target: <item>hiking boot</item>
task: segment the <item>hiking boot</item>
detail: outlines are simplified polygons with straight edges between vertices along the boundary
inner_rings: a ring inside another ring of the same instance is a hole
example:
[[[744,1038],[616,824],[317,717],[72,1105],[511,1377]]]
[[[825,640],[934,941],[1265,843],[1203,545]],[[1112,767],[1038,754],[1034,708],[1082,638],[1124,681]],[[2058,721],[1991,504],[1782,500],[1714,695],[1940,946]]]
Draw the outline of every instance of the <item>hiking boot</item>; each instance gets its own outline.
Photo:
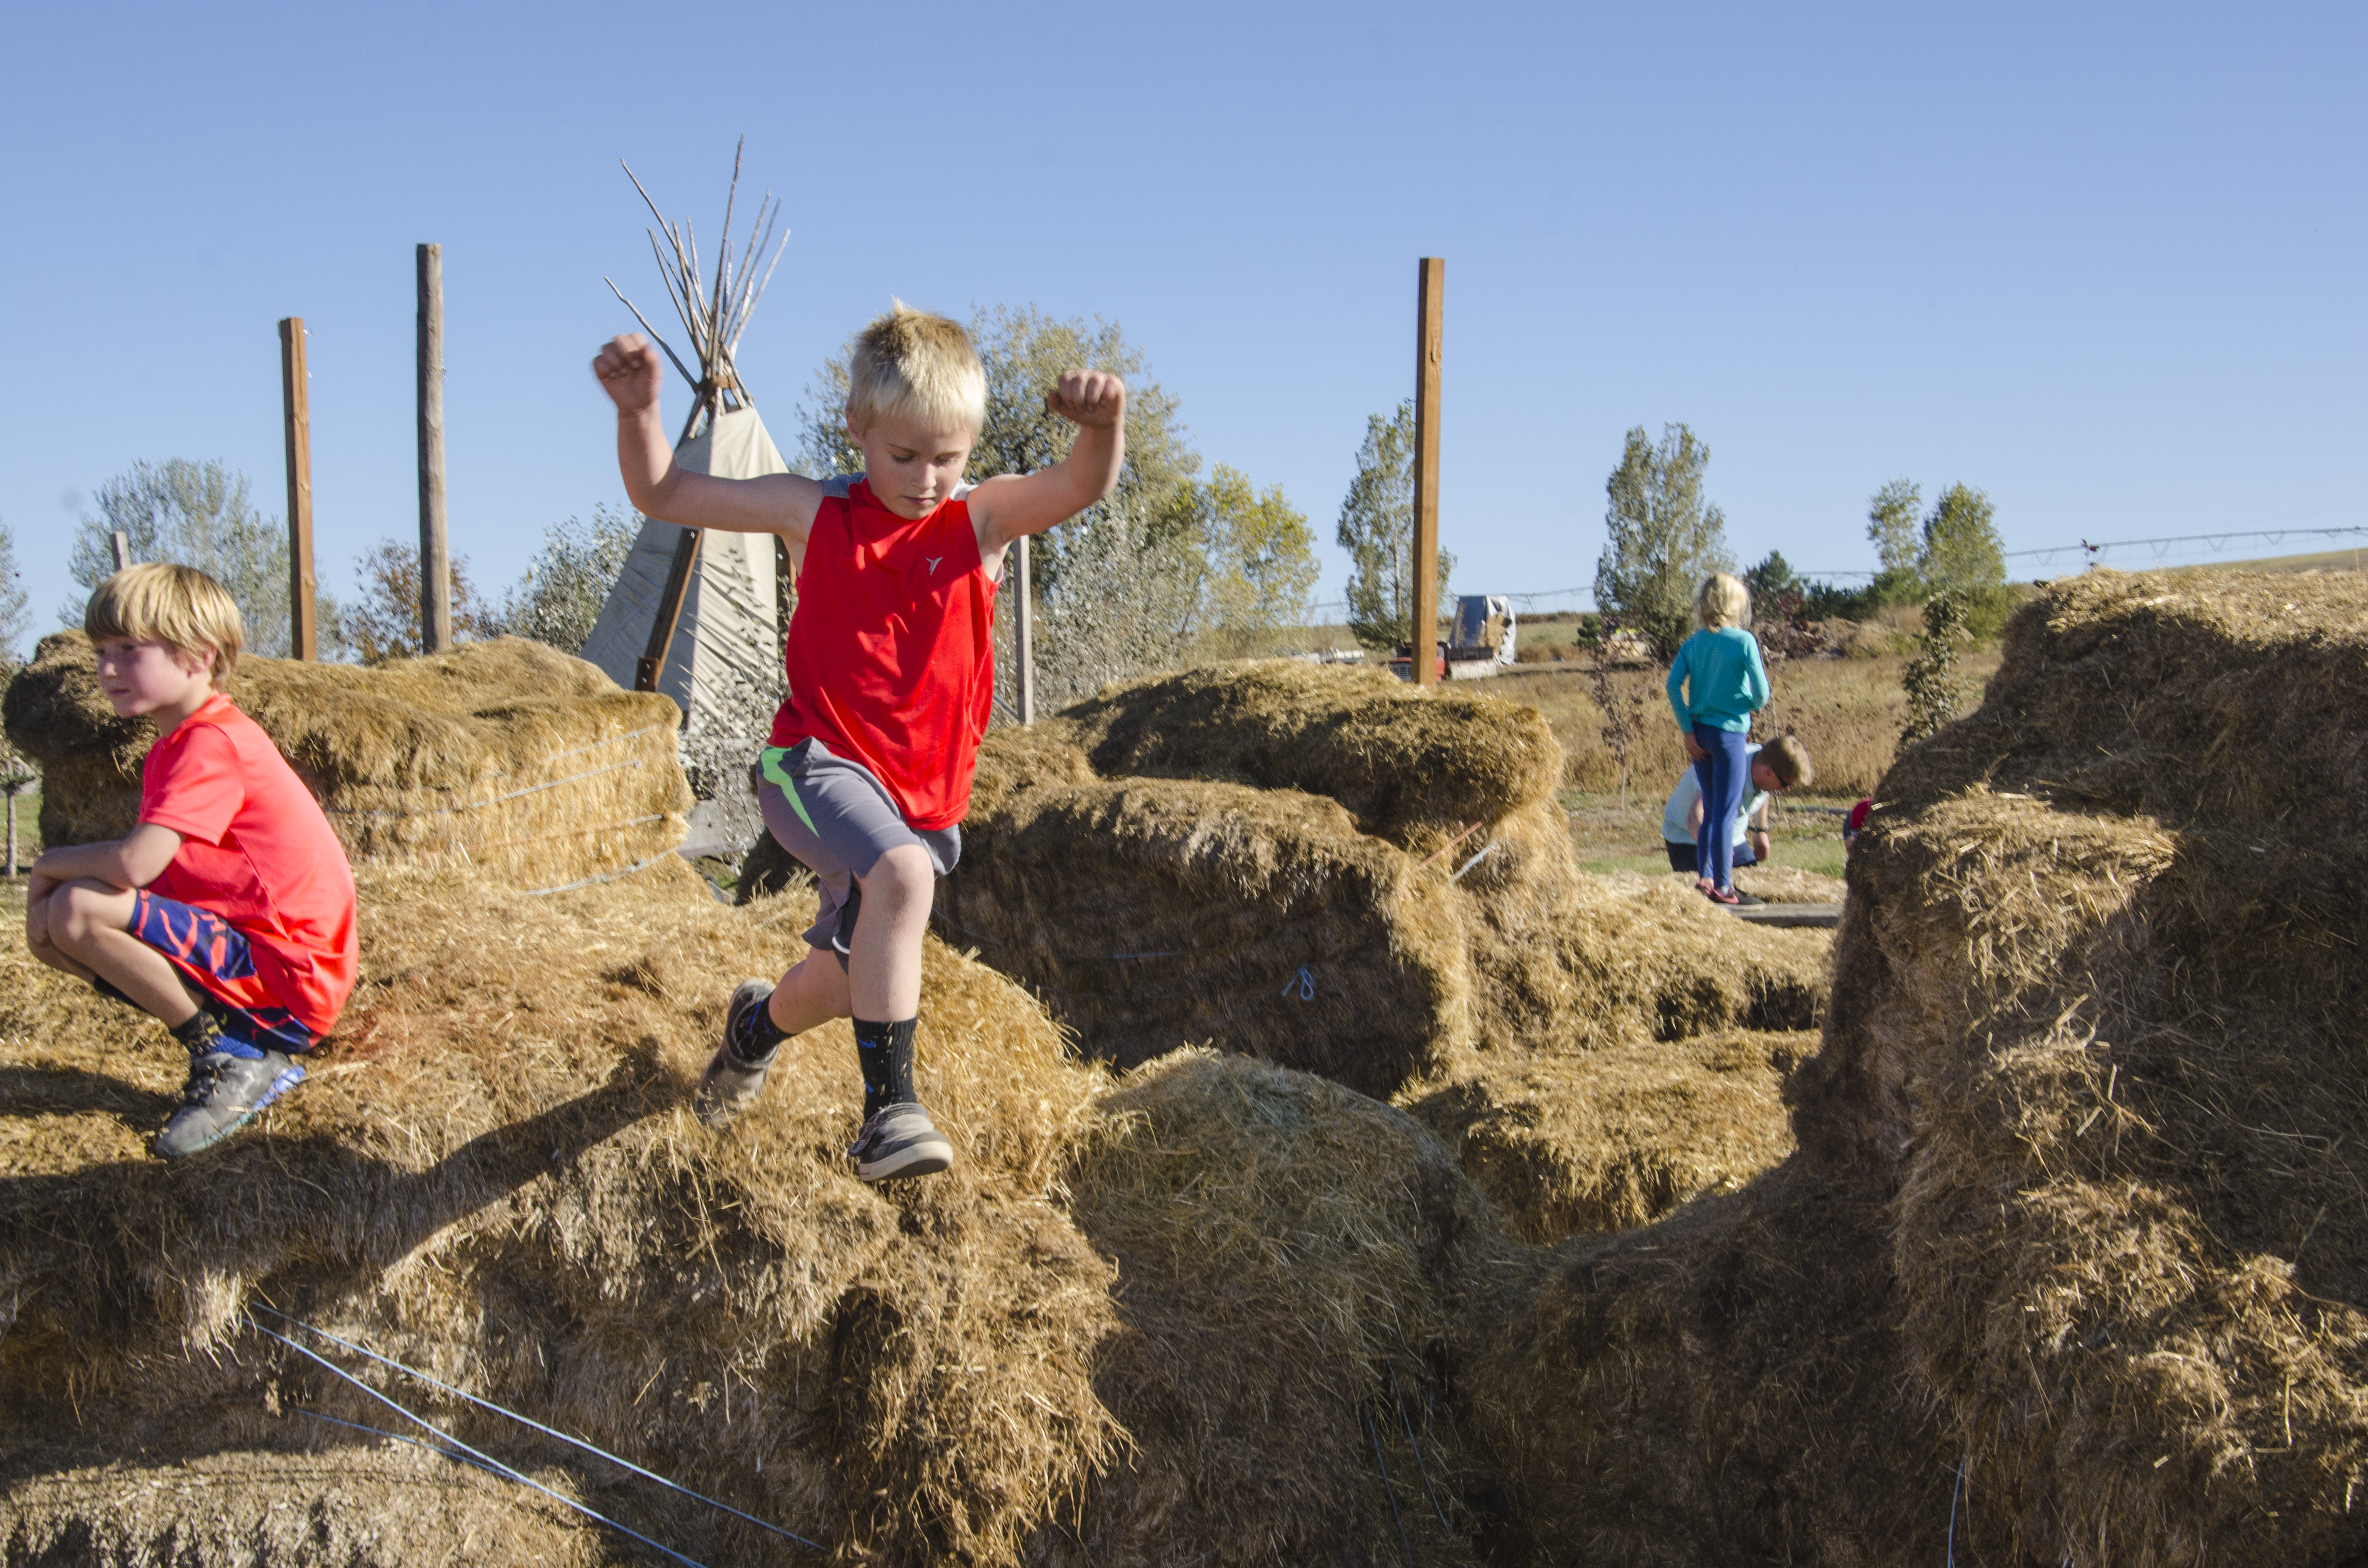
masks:
[[[859,1178],[868,1183],[897,1176],[936,1174],[948,1170],[953,1158],[951,1145],[920,1105],[907,1102],[885,1107],[866,1120],[848,1153],[856,1160]]]
[[[694,1097],[694,1113],[702,1125],[721,1129],[756,1102],[779,1048],[759,1062],[746,1062],[734,1052],[732,1043],[751,1009],[768,1005],[774,983],[758,977],[743,982],[734,991],[728,1006],[723,1041],[703,1074]]]
[[[307,1075],[304,1068],[281,1051],[266,1051],[258,1057],[238,1056],[222,1050],[194,1058],[180,1108],[170,1118],[154,1142],[155,1153],[165,1159],[178,1159],[198,1153],[224,1139]]]

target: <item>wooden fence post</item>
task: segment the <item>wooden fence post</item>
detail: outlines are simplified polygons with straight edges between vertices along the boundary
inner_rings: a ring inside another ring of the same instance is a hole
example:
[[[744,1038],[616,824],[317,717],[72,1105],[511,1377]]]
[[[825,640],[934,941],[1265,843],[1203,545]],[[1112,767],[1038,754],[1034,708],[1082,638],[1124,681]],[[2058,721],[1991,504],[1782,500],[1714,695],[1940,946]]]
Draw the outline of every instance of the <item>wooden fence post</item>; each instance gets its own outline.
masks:
[[[443,308],[439,244],[424,243],[417,245],[417,404],[422,653],[434,653],[450,649],[451,637],[443,418]]]
[[[1438,679],[1439,539],[1438,532],[1438,476],[1443,257],[1424,257],[1418,263],[1417,370],[1413,488],[1414,529],[1412,570],[1412,676],[1417,686],[1432,686]]]
[[[119,529],[111,532],[110,544],[114,570],[120,572],[127,568],[131,562],[128,535],[124,530]]]
[[[313,551],[313,506],[309,468],[309,402],[305,326],[302,318],[289,317],[279,322],[283,379],[283,402],[290,548],[290,657],[300,660],[318,660],[316,584]]]

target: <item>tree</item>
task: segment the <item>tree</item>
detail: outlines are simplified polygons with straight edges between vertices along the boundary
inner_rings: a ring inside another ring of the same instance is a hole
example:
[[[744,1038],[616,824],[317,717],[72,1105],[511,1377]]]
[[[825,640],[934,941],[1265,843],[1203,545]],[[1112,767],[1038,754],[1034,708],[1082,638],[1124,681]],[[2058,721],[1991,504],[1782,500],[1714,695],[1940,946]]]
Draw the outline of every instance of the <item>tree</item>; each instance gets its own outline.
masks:
[[[1964,603],[1958,591],[1945,587],[1935,591],[1924,605],[1925,630],[1918,641],[1918,652],[1903,674],[1903,687],[1908,701],[1909,719],[1902,733],[1902,744],[1911,744],[1936,733],[1954,717],[1963,697],[1953,672],[1957,643],[1964,632]]]
[[[1607,480],[1606,542],[1594,580],[1597,604],[1645,636],[1659,659],[1667,662],[1691,630],[1694,597],[1702,578],[1713,571],[1734,569],[1720,508],[1702,498],[1702,477],[1711,453],[1685,424],[1666,425],[1659,446],[1653,446],[1641,426],[1627,432],[1621,460]]]
[[[596,506],[588,523],[574,517],[546,528],[543,543],[520,581],[512,586],[491,619],[503,632],[536,640],[572,654],[580,653],[637,537],[643,518],[627,509]]]
[[[134,561],[165,561],[199,568],[220,582],[241,609],[248,650],[268,656],[282,656],[289,651],[289,544],[277,517],[253,509],[248,477],[218,462],[172,459],[160,463],[140,462],[100,485],[97,497],[100,517],[80,517],[69,561],[69,572],[86,595],[115,571],[110,534],[125,532]],[[71,600],[59,611],[63,624],[79,626],[85,604]]]
[[[1913,577],[1921,552],[1918,519],[1921,506],[1920,485],[1904,477],[1889,482],[1869,499],[1867,538],[1875,545],[1881,574]]]
[[[383,539],[356,560],[362,590],[356,600],[323,607],[324,641],[341,653],[368,665],[397,658],[416,656],[422,652],[420,561],[416,544]],[[456,642],[499,636],[499,621],[478,599],[465,575],[466,557],[456,557],[450,562],[451,624]]]
[[[13,666],[21,655],[23,642],[32,625],[28,591],[23,587],[16,557],[13,530],[4,520],[0,520],[0,662]],[[77,611],[74,623],[79,624],[80,615]]]
[[[1390,652],[1407,640],[1413,625],[1412,604],[1414,407],[1411,400],[1401,403],[1391,416],[1372,415],[1358,457],[1358,471],[1341,505],[1335,541],[1351,555],[1351,572],[1348,586],[1349,626],[1361,644]],[[1438,561],[1439,602],[1432,609],[1433,621],[1452,612],[1449,581],[1455,557],[1442,549]]]
[[[1994,522],[1994,506],[1985,493],[1958,483],[1942,493],[1922,526],[1923,549],[1918,563],[1921,577],[1935,589],[1951,588],[1972,599],[1994,593],[2005,585],[2003,548]]]
[[[1054,711],[1089,696],[1109,683],[1176,667],[1185,654],[1198,616],[1204,570],[1190,532],[1156,522],[1142,500],[1116,494],[1069,525],[1064,571],[1039,597],[1033,668],[1039,711]],[[1017,713],[1012,617],[997,615],[997,699],[1006,713]]]
[[[1256,494],[1247,474],[1219,463],[1207,483],[1190,488],[1194,534],[1205,568],[1200,618],[1205,636],[1220,657],[1270,653],[1285,630],[1306,622],[1312,591],[1320,571],[1308,522],[1276,486]]]

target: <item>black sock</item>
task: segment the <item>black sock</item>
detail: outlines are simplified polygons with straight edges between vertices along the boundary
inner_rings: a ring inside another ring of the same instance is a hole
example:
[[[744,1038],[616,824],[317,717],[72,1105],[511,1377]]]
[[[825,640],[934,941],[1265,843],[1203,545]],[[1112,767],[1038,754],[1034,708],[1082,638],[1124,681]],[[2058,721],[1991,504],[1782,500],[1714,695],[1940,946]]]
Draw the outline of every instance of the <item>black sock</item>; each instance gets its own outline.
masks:
[[[916,1018],[888,1022],[856,1018],[853,1025],[865,1086],[864,1118],[868,1119],[888,1105],[916,1102],[912,1078],[913,1045]]]
[[[743,1064],[753,1067],[768,1064],[789,1034],[771,1020],[769,997],[765,1001],[741,1016],[731,1040],[732,1055]]]
[[[206,1054],[217,1031],[212,1017],[201,1009],[181,1025],[170,1027],[169,1032],[195,1056]]]

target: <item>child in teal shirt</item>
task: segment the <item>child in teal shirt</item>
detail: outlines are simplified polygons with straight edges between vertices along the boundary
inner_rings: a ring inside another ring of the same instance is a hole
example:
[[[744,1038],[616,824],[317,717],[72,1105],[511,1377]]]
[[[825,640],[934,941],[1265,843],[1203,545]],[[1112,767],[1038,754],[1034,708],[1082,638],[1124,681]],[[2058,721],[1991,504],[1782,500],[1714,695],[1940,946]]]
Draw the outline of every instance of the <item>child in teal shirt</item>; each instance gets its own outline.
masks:
[[[1732,905],[1740,902],[1733,886],[1733,843],[1725,828],[1737,812],[1746,778],[1746,750],[1752,715],[1769,702],[1770,688],[1758,641],[1748,629],[1750,596],[1742,583],[1731,574],[1717,572],[1704,580],[1696,598],[1697,630],[1681,645],[1672,662],[1666,688],[1700,785],[1703,808],[1702,826],[1697,837],[1698,889],[1715,902]]]

